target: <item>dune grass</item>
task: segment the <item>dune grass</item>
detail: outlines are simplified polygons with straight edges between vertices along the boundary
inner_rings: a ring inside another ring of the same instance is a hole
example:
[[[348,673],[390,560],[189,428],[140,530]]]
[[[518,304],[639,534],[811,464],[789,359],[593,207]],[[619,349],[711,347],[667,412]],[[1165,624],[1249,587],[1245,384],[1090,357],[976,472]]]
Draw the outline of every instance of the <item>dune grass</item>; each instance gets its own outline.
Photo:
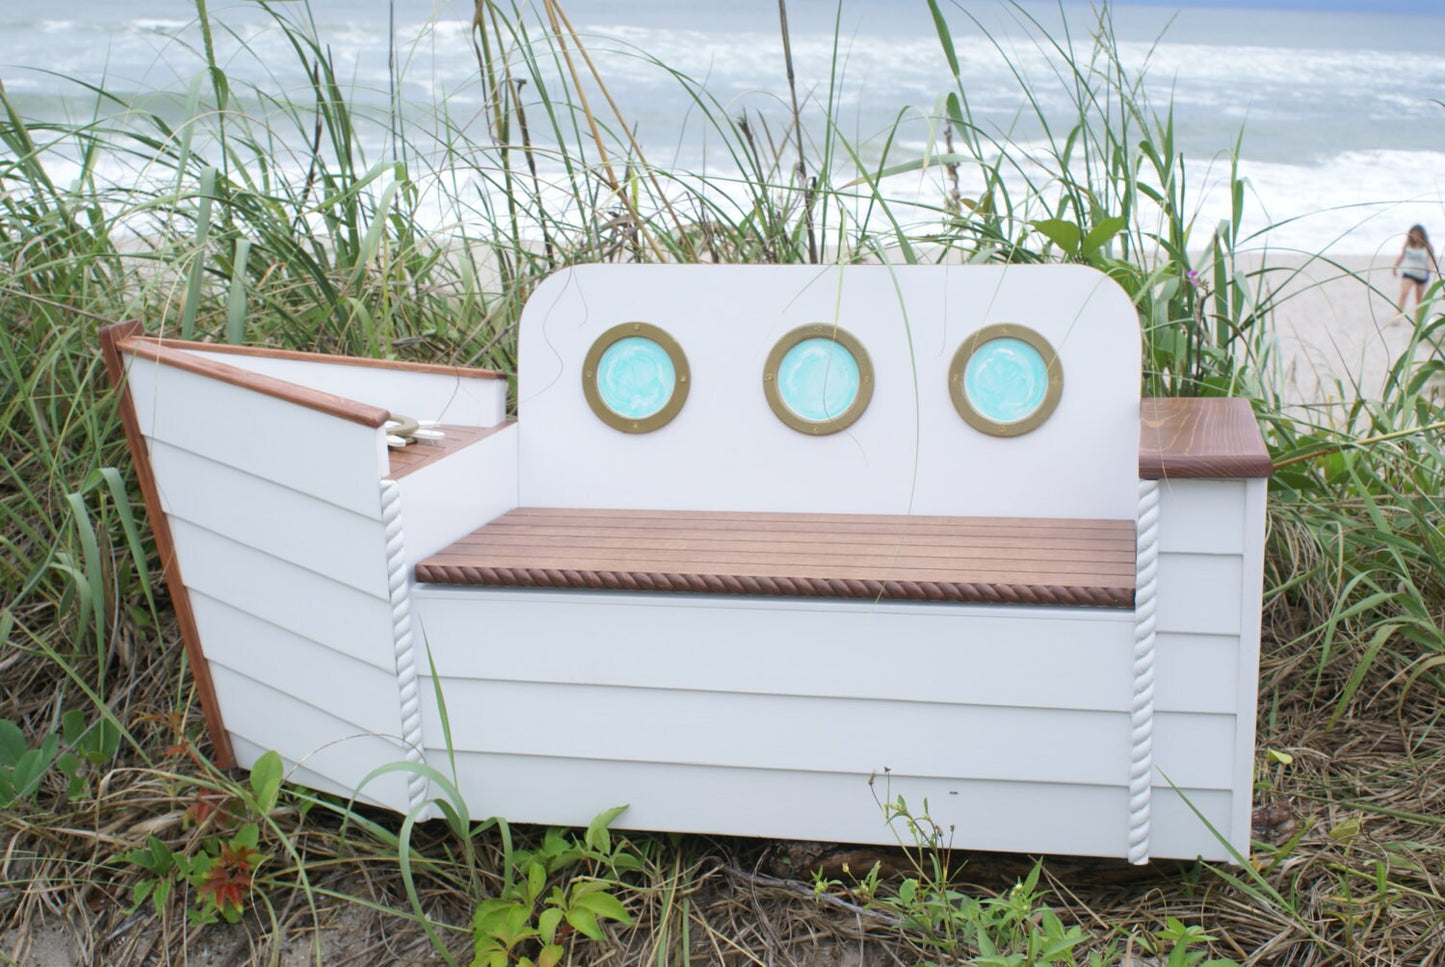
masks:
[[[1274,453],[1260,706],[1256,848],[1248,868],[1045,860],[1030,891],[1026,923],[1043,924],[1042,906],[1083,932],[1069,956],[1112,963],[1180,945],[1170,918],[1203,928],[1186,950],[1250,964],[1425,964],[1441,948],[1445,809],[1439,705],[1445,686],[1445,538],[1440,534],[1443,414],[1430,390],[1440,364],[1402,356],[1379,399],[1353,399],[1342,417],[1303,418],[1271,388],[1270,321],[1281,277],[1239,235],[1247,187],[1230,171],[1231,219],[1202,227],[1171,117],[1120,62],[1107,15],[1084,37],[1052,37],[1016,13],[1056,70],[1051,78],[1018,76],[1020,104],[1048,134],[1043,156],[975,120],[949,28],[968,14],[935,2],[941,94],[928,157],[903,156],[895,132],[858,144],[840,130],[834,78],[773,116],[732,116],[695,80],[653,65],[683,89],[738,174],[714,178],[652,166],[560,4],[547,0],[533,10],[479,0],[472,33],[485,118],[361,116],[303,9],[276,16],[295,62],[275,67],[307,86],[244,87],[215,62],[214,37],[230,35],[198,2],[197,80],[179,108],[126,103],[95,86],[89,122],[35,120],[0,86],[0,389],[0,666],[6,685],[0,717],[18,725],[35,776],[0,811],[0,958],[30,963],[36,942],[64,942],[78,961],[141,964],[200,950],[258,962],[384,962],[472,956],[471,914],[549,848],[545,832],[463,820],[413,829],[324,798],[212,769],[96,344],[100,324],[138,317],[153,331],[282,347],[515,368],[515,319],[531,287],[556,267],[583,261],[1079,261],[1107,271],[1136,301],[1145,345],[1147,394],[1249,395]],[[942,952],[888,900],[911,873],[907,855],[711,839],[638,836],[583,843],[548,875],[567,885],[587,876],[608,880],[634,922],[609,921],[604,944],[573,936],[566,962],[809,964],[859,953],[860,963],[971,962],[975,940]],[[200,890],[174,871],[224,846],[256,851],[239,924],[191,925]],[[1031,864],[1008,857],[972,857],[949,875],[969,897],[1011,896]],[[890,179],[923,171],[939,180],[936,204],[891,198]],[[1417,340],[1441,339],[1438,290],[1418,317]],[[1044,90],[1068,95],[1068,116],[1044,110]],[[881,881],[868,887],[855,876],[881,857]],[[101,174],[119,168],[137,175],[114,185]]]

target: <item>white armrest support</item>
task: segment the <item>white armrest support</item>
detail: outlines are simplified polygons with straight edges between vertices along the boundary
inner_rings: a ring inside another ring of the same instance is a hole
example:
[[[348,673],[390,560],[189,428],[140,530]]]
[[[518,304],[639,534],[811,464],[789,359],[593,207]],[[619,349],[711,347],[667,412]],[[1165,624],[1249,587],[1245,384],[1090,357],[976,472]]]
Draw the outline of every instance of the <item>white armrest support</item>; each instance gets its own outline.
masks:
[[[403,537],[408,561],[412,564],[438,551],[503,513],[518,506],[518,425],[512,424],[499,431],[400,478],[397,482],[402,494]]]

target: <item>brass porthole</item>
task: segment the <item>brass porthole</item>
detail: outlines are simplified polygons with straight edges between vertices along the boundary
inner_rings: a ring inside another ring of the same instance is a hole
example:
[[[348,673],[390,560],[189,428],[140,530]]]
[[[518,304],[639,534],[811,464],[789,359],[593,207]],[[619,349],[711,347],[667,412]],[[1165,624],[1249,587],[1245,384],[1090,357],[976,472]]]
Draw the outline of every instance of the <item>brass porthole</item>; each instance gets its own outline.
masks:
[[[685,403],[690,385],[690,371],[686,357],[678,343],[667,332],[656,326],[641,322],[628,322],[610,328],[595,341],[585,357],[582,376],[583,391],[591,410],[607,425],[626,433],[647,433],[666,425],[675,417]]]
[[[871,361],[862,344],[851,334],[832,325],[817,323],[794,329],[777,342],[767,357],[763,375],[764,392],[769,405],[781,422],[795,430],[810,435],[825,435],[839,432],[856,422],[869,405],[874,388],[874,375]]]
[[[1021,436],[1041,426],[1055,410],[1062,395],[1063,373],[1056,351],[1044,337],[1031,329],[1017,324],[1006,323],[986,326],[965,339],[954,356],[949,369],[949,393],[955,408],[969,425],[986,434],[1002,437]]]

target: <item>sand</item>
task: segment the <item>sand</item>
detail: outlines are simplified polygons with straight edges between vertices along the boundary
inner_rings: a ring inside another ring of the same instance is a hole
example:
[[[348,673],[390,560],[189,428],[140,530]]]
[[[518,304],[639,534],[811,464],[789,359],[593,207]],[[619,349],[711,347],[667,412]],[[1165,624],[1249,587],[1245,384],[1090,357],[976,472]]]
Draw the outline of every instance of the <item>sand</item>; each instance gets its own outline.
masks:
[[[1270,255],[1264,279],[1277,298],[1270,329],[1274,344],[1274,359],[1264,375],[1267,388],[1276,390],[1291,411],[1339,421],[1345,406],[1357,399],[1380,400],[1389,370],[1404,356],[1413,353],[1414,365],[1442,356],[1431,342],[1416,338],[1416,327],[1421,316],[1412,300],[1407,315],[1401,315],[1393,301],[1399,294],[1399,280],[1391,272],[1393,254],[1381,257],[1344,257],[1330,261]],[[1436,320],[1445,309],[1445,297],[1427,298],[1423,319]]]

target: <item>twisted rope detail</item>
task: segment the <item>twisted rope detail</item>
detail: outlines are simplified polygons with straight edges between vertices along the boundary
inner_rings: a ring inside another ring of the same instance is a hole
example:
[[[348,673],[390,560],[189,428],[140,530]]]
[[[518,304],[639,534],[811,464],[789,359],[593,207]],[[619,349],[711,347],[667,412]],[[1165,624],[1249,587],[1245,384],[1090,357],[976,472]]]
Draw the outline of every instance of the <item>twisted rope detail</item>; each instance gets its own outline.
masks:
[[[389,599],[392,613],[395,663],[399,694],[401,735],[406,761],[419,764],[424,761],[422,738],[422,722],[412,629],[409,579],[400,517],[401,505],[400,486],[393,480],[385,479],[381,482],[382,520],[384,527]],[[425,802],[428,790],[427,778],[418,772],[409,772],[407,776],[408,808],[415,809]]]
[[[539,588],[566,588],[627,591],[678,592],[952,602],[1108,607],[1128,607],[1134,604],[1134,590],[1120,587],[1050,586],[987,583],[796,577],[505,567],[478,565],[423,564],[417,566],[417,580],[430,583]]]
[[[1133,652],[1133,697],[1131,703],[1131,756],[1129,774],[1128,860],[1135,864],[1146,864],[1149,859],[1153,767],[1152,752],[1158,546],[1159,497],[1157,480],[1141,480],[1139,485],[1136,547],[1135,638]]]

